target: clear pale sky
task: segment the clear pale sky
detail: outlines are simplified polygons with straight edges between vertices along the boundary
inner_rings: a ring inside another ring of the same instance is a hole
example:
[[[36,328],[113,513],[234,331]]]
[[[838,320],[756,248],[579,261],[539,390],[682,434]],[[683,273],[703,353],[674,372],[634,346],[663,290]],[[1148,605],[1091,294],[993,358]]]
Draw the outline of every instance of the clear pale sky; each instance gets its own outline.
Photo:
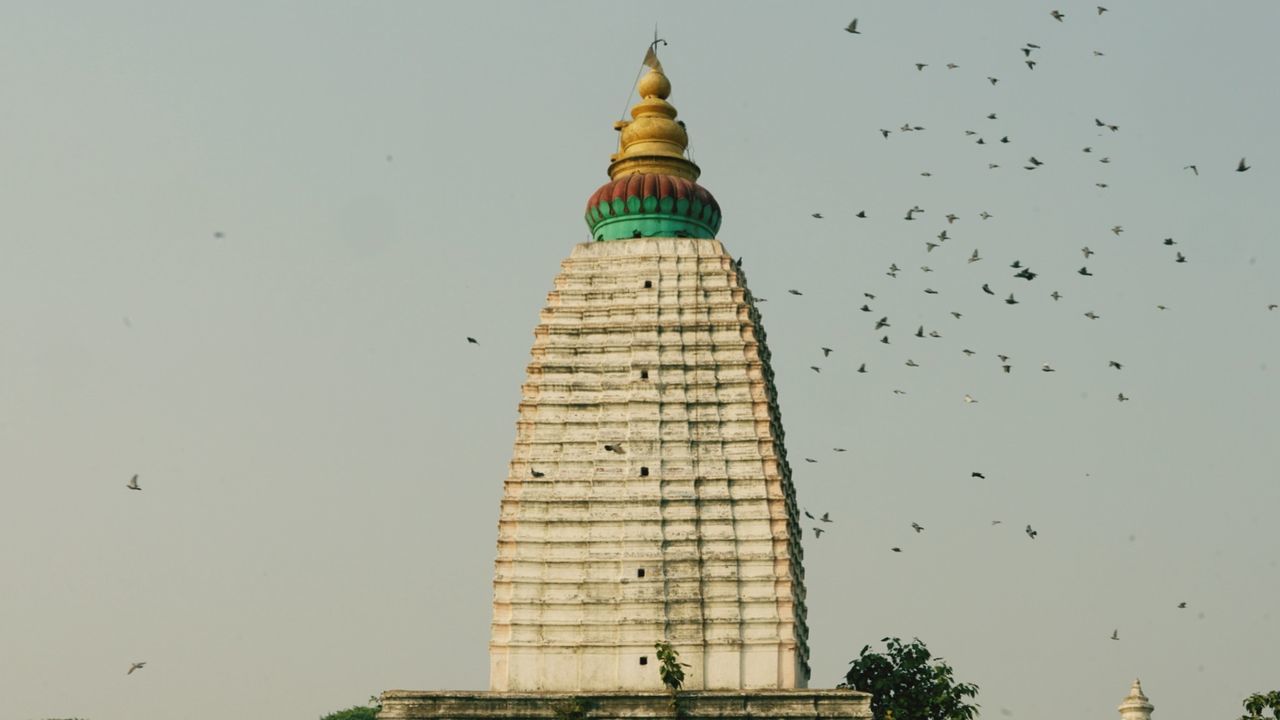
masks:
[[[484,689],[497,511],[532,332],[561,259],[587,238],[582,206],[603,181],[617,120],[656,22],[670,45],[660,50],[703,177],[725,212],[720,235],[760,295],[800,505],[837,520],[820,540],[804,539],[815,687],[833,687],[862,646],[889,635],[918,636],[979,688],[984,716],[1053,720],[1107,719],[1138,676],[1164,720],[1237,717],[1245,694],[1279,686],[1280,309],[1274,205],[1278,196],[1274,36],[1280,4],[1111,1],[1101,18],[1090,3],[991,0],[982,2],[578,3],[6,3],[0,33],[0,669],[0,718],[307,718],[364,701],[382,689]],[[1040,274],[1031,282],[1011,277],[1016,259]],[[1023,44],[1039,44],[1034,71],[1023,65]],[[871,327],[883,315],[890,319],[890,346]],[[945,228],[951,238],[931,253],[924,246]]]

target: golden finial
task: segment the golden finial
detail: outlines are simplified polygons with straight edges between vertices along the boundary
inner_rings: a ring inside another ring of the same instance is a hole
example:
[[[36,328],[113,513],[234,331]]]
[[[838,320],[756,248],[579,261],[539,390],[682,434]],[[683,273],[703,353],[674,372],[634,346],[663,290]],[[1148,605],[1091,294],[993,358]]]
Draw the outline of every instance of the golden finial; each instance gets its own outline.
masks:
[[[608,173],[612,179],[640,173],[678,176],[693,181],[700,175],[700,168],[686,157],[685,153],[689,140],[683,123],[676,121],[677,110],[667,100],[671,91],[671,84],[656,57],[655,46],[660,41],[656,40],[648,50],[644,62],[650,69],[638,83],[638,90],[642,100],[630,109],[633,120],[616,122],[614,128],[620,132],[619,152],[612,155]]]

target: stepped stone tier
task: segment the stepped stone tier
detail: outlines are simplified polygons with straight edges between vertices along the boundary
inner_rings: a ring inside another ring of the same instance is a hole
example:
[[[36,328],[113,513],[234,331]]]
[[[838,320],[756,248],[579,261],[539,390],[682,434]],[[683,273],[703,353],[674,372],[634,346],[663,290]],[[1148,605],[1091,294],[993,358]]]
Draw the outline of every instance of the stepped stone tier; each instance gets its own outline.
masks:
[[[1150,720],[1154,707],[1142,690],[1140,680],[1135,679],[1127,696],[1118,708],[1123,720]]]
[[[686,688],[724,689],[804,687],[809,676],[800,530],[763,330],[740,268],[715,239],[646,238],[579,244],[564,263],[537,330],[517,424],[517,436],[500,515],[491,650],[492,690],[661,689],[653,642],[669,640],[689,667]]]
[[[800,528],[765,335],[742,269],[719,242],[720,206],[697,182],[701,170],[685,155],[689,136],[667,99],[671,89],[651,46],[631,121],[618,121],[619,151],[610,157],[609,181],[589,198],[586,216],[592,240],[575,246],[561,268],[537,326],[518,413],[516,437],[500,509],[491,630],[489,692],[386,691],[382,695],[382,720],[643,720],[663,718],[834,720],[871,718],[870,695],[852,690],[811,690]],[[676,695],[665,692],[654,644],[667,641],[687,665],[684,689]]]

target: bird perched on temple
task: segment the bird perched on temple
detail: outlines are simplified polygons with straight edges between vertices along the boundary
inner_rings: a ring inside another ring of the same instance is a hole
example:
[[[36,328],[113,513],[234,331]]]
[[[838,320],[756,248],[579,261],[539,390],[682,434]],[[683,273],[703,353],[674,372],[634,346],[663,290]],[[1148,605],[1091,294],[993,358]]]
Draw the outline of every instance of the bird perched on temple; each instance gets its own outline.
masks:
[[[132,490],[142,491],[138,483],[138,475],[135,473],[127,484],[126,487]]]
[[[138,662],[132,663],[126,674],[127,675],[131,675],[134,671],[139,670],[145,667],[146,663],[145,661],[143,662]]]
[[[854,18],[848,25],[845,29],[846,32],[853,34],[861,34],[859,30],[857,29],[858,19]]]
[[[541,478],[545,477],[545,473],[536,470],[531,468],[530,471],[532,477],[537,478]]]
[[[604,450],[618,454],[624,454],[625,452],[621,445],[615,445],[607,444],[603,446]]]

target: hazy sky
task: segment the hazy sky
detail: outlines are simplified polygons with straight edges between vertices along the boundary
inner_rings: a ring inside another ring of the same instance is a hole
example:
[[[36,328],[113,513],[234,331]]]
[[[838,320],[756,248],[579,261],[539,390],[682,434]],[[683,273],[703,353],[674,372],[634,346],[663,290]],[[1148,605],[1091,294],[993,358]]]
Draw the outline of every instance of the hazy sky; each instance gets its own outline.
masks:
[[[992,0],[980,2],[729,3],[5,2],[0,41],[0,718],[312,718],[388,689],[485,689],[496,519],[532,331],[561,259],[588,236],[581,211],[605,176],[618,118],[656,21],[670,45],[661,52],[703,179],[725,212],[720,238],[743,263],[765,319],[800,505],[838,521],[804,549],[815,687],[833,687],[860,648],[887,635],[918,636],[979,688],[985,716],[1053,720],[1107,719],[1138,675],[1163,720],[1236,717],[1244,695],[1280,685],[1280,470],[1280,296],[1274,35],[1280,3],[1113,0],[1102,17],[1087,3]],[[1033,282],[1012,278],[1016,259],[1040,274]],[[1039,44],[1034,71],[1023,64],[1024,43]],[[890,317],[890,346],[871,324]],[[942,339],[913,338],[919,324]],[[951,239],[925,252],[943,228]],[[856,15],[862,35],[841,29]]]

